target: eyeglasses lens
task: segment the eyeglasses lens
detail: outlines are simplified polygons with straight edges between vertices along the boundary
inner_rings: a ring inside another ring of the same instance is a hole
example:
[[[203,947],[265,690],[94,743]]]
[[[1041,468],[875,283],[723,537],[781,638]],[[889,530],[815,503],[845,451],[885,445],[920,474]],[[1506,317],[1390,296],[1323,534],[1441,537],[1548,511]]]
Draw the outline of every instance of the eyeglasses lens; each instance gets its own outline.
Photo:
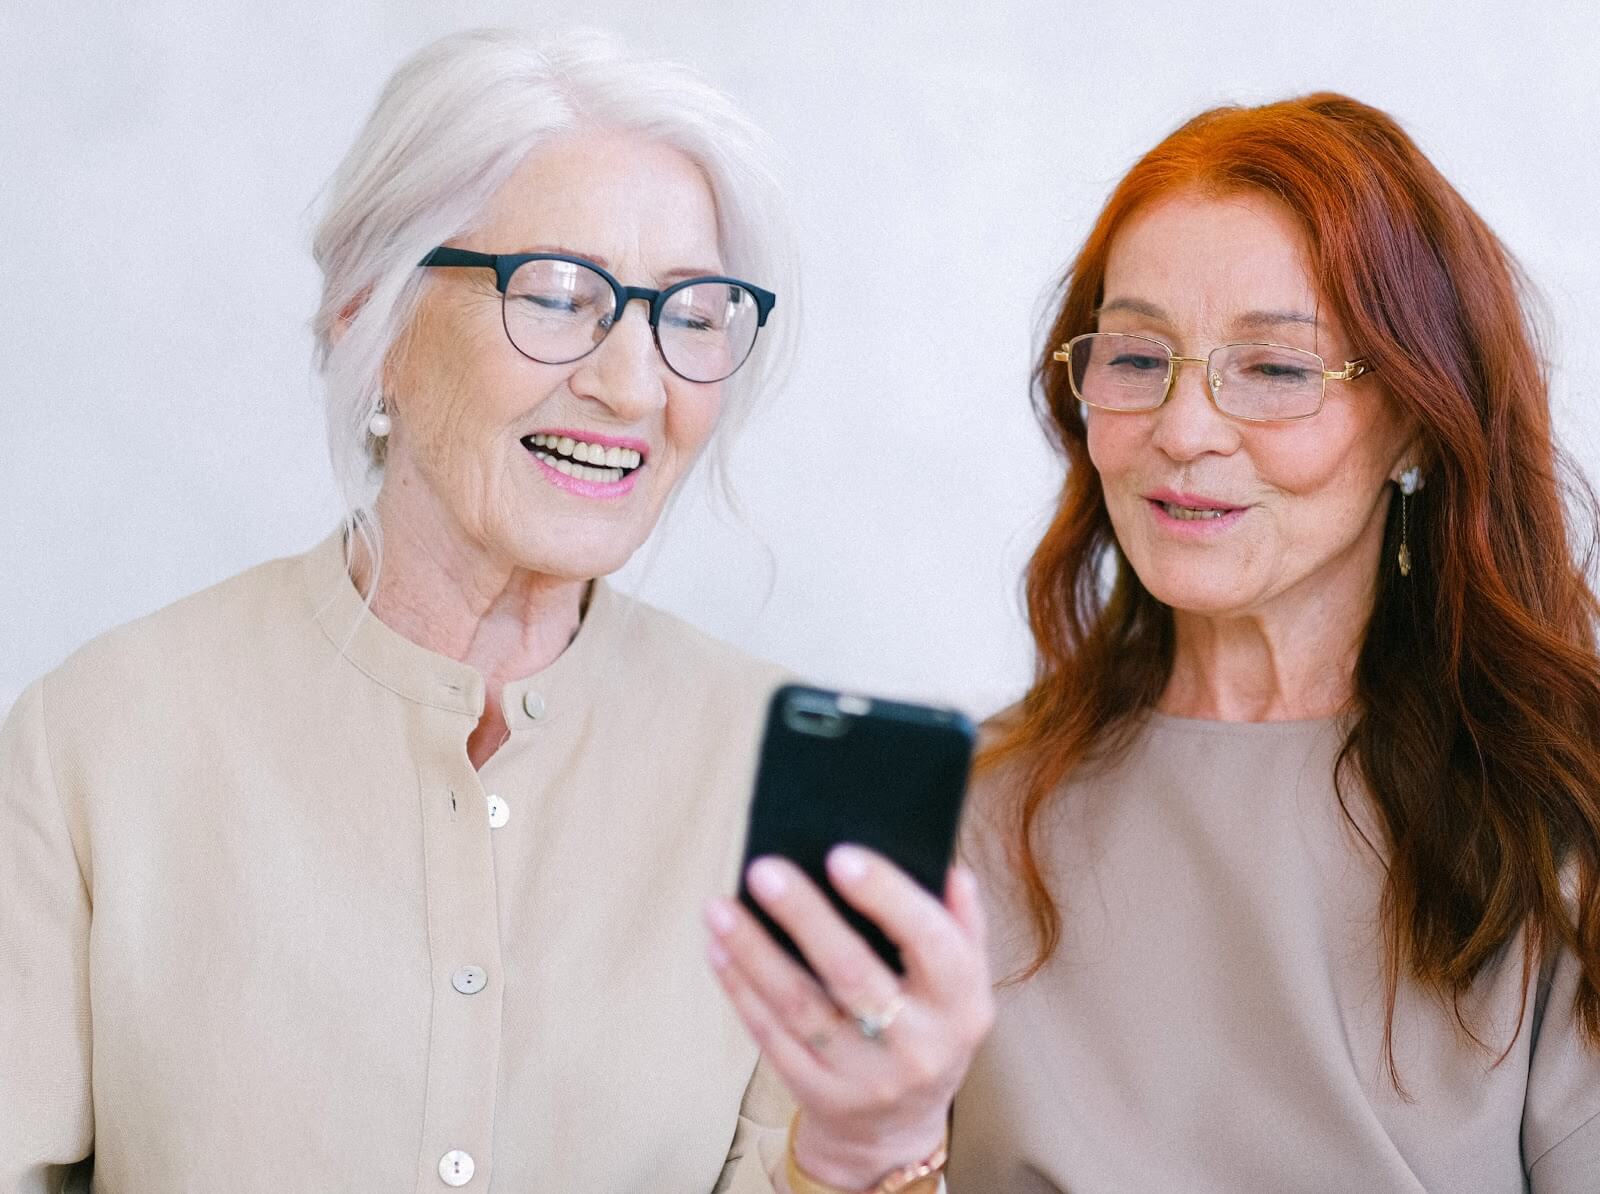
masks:
[[[1310,416],[1320,408],[1324,391],[1324,362],[1319,355],[1302,350],[1266,344],[1233,344],[1216,349],[1209,358],[1207,373],[1219,408],[1239,418],[1266,421],[1296,419]]]
[[[573,262],[540,259],[524,263],[513,274],[506,286],[503,305],[505,330],[513,345],[526,356],[547,364],[562,364],[577,360],[593,349],[609,328],[615,314],[615,295],[606,280],[593,270]]]
[[[742,365],[752,350],[758,331],[758,308],[753,294],[738,285],[705,281],[673,290],[662,307],[657,333],[660,349],[670,368],[690,381],[711,382],[728,377]]]
[[[1160,405],[1165,395],[1172,356],[1163,344],[1143,337],[1111,333],[1095,333],[1077,337],[1071,343],[1071,381],[1074,394],[1090,405],[1116,410],[1135,410],[1150,409]]]

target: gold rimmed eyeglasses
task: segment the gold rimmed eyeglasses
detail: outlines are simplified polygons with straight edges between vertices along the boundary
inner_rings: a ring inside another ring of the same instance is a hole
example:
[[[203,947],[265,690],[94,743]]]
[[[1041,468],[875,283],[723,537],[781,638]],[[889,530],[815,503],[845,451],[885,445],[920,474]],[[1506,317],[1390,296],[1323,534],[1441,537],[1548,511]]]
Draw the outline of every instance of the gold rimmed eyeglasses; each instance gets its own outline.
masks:
[[[1139,412],[1157,409],[1170,397],[1179,364],[1205,365],[1208,397],[1219,411],[1234,418],[1254,422],[1292,421],[1311,417],[1321,411],[1327,381],[1351,381],[1375,370],[1365,359],[1348,360],[1341,369],[1329,370],[1323,358],[1314,352],[1270,343],[1235,343],[1218,346],[1205,357],[1181,356],[1159,340],[1131,334],[1092,332],[1073,337],[1052,354],[1053,360],[1068,364],[1072,393],[1087,405],[1111,411]]]

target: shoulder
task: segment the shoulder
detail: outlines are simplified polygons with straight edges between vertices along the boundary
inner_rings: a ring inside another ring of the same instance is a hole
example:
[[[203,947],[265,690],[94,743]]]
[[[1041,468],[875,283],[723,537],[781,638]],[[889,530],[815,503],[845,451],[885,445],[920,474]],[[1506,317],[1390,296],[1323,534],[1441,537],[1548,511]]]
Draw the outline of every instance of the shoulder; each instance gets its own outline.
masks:
[[[658,808],[676,792],[684,816],[698,818],[698,824],[735,826],[745,815],[772,691],[792,678],[783,667],[756,657],[646,603],[607,590],[600,608],[602,634],[582,651],[582,664],[607,676],[594,711],[608,729],[594,731],[652,771]],[[729,842],[740,836],[730,827]]]
[[[266,562],[95,637],[39,681],[51,706],[95,708],[103,712],[122,702],[158,699],[181,688],[199,669],[226,661],[236,666],[289,626],[308,623],[298,556]]]
[[[1129,783],[1129,774],[1149,751],[1161,751],[1144,719],[1134,720],[1093,742],[1070,766],[1052,754],[1052,746],[1025,732],[1021,703],[998,711],[980,727],[979,754],[963,815],[962,854],[991,888],[998,890],[1015,884],[1027,824],[1026,848],[1036,861],[1053,858],[1083,836],[1086,816],[1116,802]]]
[[[1037,749],[1016,741],[1022,718],[1022,706],[1019,702],[994,713],[979,726],[976,758],[966,804],[964,832],[975,847],[988,840],[1003,839],[1016,822],[1021,803],[1040,759]]]
[[[1011,853],[1016,830],[1020,825],[1021,800],[1030,767],[1026,756],[998,757],[995,752],[1015,726],[1021,706],[1012,706],[993,715],[979,727],[977,754],[964,806],[959,854],[976,872],[993,899],[998,889],[1006,887],[1013,872]]]
[[[626,654],[628,674],[639,679],[665,683],[676,689],[691,687],[708,693],[766,691],[795,678],[791,672],[782,666],[756,656],[711,635],[678,616],[609,588],[605,597],[612,607],[607,615]]]

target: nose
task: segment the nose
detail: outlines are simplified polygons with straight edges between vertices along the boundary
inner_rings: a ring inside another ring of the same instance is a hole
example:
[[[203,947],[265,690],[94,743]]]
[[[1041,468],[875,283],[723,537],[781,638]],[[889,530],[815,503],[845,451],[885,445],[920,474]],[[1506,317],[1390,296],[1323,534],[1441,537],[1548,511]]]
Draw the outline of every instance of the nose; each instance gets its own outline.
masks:
[[[1210,376],[1204,364],[1178,362],[1172,390],[1163,406],[1153,412],[1156,422],[1152,438],[1154,445],[1172,460],[1188,461],[1210,453],[1228,455],[1238,447],[1240,430],[1236,423],[1221,412],[1213,403],[1210,391]]]
[[[648,306],[641,300],[627,304],[600,344],[578,363],[569,383],[575,395],[602,404],[611,411],[619,422],[635,422],[664,407],[666,399],[666,366],[658,351],[648,318]]]

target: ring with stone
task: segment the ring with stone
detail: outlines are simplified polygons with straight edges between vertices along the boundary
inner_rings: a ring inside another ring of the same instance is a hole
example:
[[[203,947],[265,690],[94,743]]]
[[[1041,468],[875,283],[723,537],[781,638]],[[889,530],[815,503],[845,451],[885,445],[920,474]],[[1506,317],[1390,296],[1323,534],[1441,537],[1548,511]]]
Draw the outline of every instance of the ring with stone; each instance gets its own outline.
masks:
[[[883,1007],[875,1011],[851,1011],[851,1016],[864,1039],[879,1042],[907,1004],[904,995],[898,993]]]

